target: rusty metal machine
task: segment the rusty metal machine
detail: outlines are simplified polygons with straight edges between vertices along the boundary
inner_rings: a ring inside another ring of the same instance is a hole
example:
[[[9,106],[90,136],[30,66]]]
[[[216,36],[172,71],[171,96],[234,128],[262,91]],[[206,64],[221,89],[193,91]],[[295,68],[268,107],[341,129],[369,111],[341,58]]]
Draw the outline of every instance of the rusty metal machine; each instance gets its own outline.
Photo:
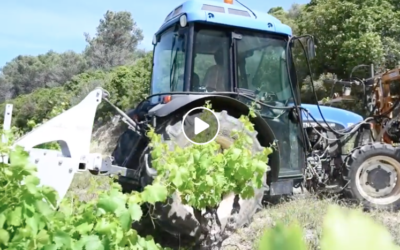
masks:
[[[341,94],[335,93],[324,105],[331,106],[350,101],[352,106],[361,104],[366,112],[365,119],[355,124],[346,129],[338,130],[320,123],[319,125],[308,130],[309,138],[317,138],[312,140],[313,150],[307,159],[308,165],[305,171],[305,185],[308,190],[341,193],[347,197],[363,204],[366,209],[377,208],[388,210],[400,208],[400,146],[400,119],[398,110],[399,102],[399,92],[400,68],[391,69],[375,75],[373,65],[359,65],[354,68],[352,72],[361,67],[371,67],[371,77],[362,79],[350,76],[349,80],[327,80],[324,84],[332,84],[332,91],[336,85],[342,86]],[[342,114],[335,117],[337,123],[346,121],[348,115],[343,111]]]
[[[367,95],[367,99],[371,108],[371,115],[380,119],[374,119],[373,128],[374,136],[376,141],[382,141],[386,143],[398,143],[400,139],[400,123],[397,110],[396,109],[399,103],[399,94],[400,67],[390,70],[388,70],[381,74],[376,76],[370,88],[369,95]]]

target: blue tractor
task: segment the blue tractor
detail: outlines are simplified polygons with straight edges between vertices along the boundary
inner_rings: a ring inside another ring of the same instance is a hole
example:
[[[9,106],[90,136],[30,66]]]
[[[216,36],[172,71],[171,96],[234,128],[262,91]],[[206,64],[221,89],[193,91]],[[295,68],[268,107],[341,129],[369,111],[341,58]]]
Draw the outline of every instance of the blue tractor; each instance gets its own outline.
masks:
[[[220,1],[193,0],[184,2],[169,13],[152,40],[154,46],[150,96],[127,113],[138,126],[136,130],[146,130],[146,124],[151,123],[166,143],[176,144],[184,148],[192,144],[185,137],[183,130],[194,126],[193,121],[199,114],[190,110],[204,105],[206,101],[210,101],[220,125],[220,132],[215,140],[229,146],[233,139],[229,132],[239,126],[238,117],[249,112],[249,105],[253,102],[257,102],[259,107],[258,116],[251,121],[255,124],[256,133],[252,134],[255,150],[259,150],[261,145],[267,147],[276,142],[276,149],[270,157],[269,164],[271,168],[265,176],[264,187],[256,191],[254,198],[246,200],[235,197],[227,197],[222,201],[229,209],[218,212],[222,230],[228,235],[233,230],[249,223],[254,214],[262,205],[263,200],[276,195],[291,195],[294,187],[298,187],[303,183],[305,171],[310,164],[307,160],[310,153],[313,131],[317,130],[313,123],[317,122],[318,126],[326,122],[338,130],[344,130],[363,121],[362,117],[351,112],[334,108],[301,104],[299,86],[301,80],[296,73],[295,61],[300,57],[307,63],[315,54],[314,40],[312,36],[293,37],[291,28],[269,14],[252,10],[243,5],[228,0]],[[114,165],[128,168],[127,176],[118,178],[124,191],[139,190],[149,184],[156,173],[151,167],[150,151],[147,138],[129,129],[121,135],[113,153]],[[200,225],[190,209],[180,204],[177,198],[173,198],[168,204],[160,204],[151,208],[158,215],[156,221],[164,230],[174,235],[200,238]],[[301,53],[295,53],[293,48],[298,45],[302,48]],[[239,209],[234,209],[234,203],[240,204]],[[190,119],[182,120],[185,115]],[[233,217],[235,222],[230,223]]]

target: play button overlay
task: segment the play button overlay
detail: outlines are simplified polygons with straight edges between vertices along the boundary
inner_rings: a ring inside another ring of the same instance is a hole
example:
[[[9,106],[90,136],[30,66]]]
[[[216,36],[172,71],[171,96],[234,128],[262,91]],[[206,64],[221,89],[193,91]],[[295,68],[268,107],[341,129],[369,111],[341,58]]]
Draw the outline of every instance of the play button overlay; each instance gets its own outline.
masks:
[[[203,121],[199,118],[195,117],[194,120],[194,134],[196,135],[200,133],[209,128],[209,124]]]
[[[217,136],[219,132],[220,126],[219,121],[217,117],[214,112],[207,108],[203,107],[197,107],[187,112],[183,118],[182,129],[185,136],[191,143],[199,145],[203,145],[212,142]]]

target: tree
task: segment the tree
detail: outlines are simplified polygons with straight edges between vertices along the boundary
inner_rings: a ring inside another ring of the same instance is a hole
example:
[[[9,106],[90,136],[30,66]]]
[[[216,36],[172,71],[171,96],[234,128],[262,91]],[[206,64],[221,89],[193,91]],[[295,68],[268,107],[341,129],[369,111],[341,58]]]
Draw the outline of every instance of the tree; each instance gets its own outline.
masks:
[[[291,27],[292,29],[293,34],[298,35],[298,25],[297,20],[298,20],[305,5],[297,4],[292,4],[289,10],[285,11],[282,7],[275,7],[271,8],[268,12],[268,14],[272,15],[277,18],[283,23]]]
[[[132,18],[131,13],[126,11],[118,12],[107,11],[97,28],[96,37],[92,38],[85,32],[85,37],[88,44],[85,54],[91,67],[97,69],[109,69],[113,67],[128,64],[132,62],[138,45],[143,39],[142,31],[136,24]]]
[[[314,70],[317,75],[325,71],[336,73],[339,78],[348,77],[350,72],[353,67],[359,64],[373,64],[381,68],[391,68],[395,66],[400,59],[400,46],[399,42],[400,34],[400,12],[394,8],[391,2],[396,1],[380,0],[314,0],[311,4],[307,5],[298,21],[299,27],[299,32],[304,33],[312,34],[317,38],[318,46],[317,57],[314,64]]]
[[[18,56],[8,63],[2,68],[3,77],[0,81],[0,88],[8,88],[8,92],[11,93],[11,98],[21,94],[27,94],[38,88],[53,87],[60,86],[71,79],[74,75],[79,74],[86,70],[87,67],[85,59],[80,54],[70,51],[60,54],[50,50],[48,53],[37,56]]]
[[[10,99],[12,95],[11,91],[12,85],[5,79],[4,75],[0,73],[0,103],[4,102],[5,100]]]

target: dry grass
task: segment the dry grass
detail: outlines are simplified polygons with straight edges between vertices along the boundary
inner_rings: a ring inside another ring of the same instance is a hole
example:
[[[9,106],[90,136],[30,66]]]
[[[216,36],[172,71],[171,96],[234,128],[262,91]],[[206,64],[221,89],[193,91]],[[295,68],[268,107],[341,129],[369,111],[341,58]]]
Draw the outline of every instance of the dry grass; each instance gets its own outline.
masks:
[[[296,222],[303,228],[304,238],[308,245],[308,249],[313,250],[319,249],[319,239],[321,239],[323,219],[330,205],[335,204],[350,209],[362,211],[361,207],[345,204],[337,199],[320,199],[310,195],[294,196],[290,201],[284,201],[279,204],[269,206],[257,214],[255,216],[252,223],[248,227],[240,229],[237,233],[224,242],[224,250],[246,250],[255,249],[258,244],[258,240],[265,230],[274,226],[276,222],[280,222],[285,225],[289,225]],[[400,219],[400,212],[394,213],[382,211],[373,211],[371,212],[364,212],[365,216],[370,216],[377,222],[383,224],[391,233],[396,244],[400,245],[400,229],[399,225]]]
[[[84,172],[76,174],[66,196],[66,199],[76,197],[83,201],[88,201],[96,197],[94,190],[105,190],[109,188],[110,184],[110,178],[108,177],[91,175],[89,172]]]
[[[103,190],[108,188],[110,184],[110,178],[105,176],[97,176],[93,175],[88,172],[83,172],[75,174],[75,175],[68,192],[65,198],[70,198],[76,196],[81,200],[85,200],[86,201],[94,198],[95,196],[92,191],[94,189],[101,189]],[[110,155],[116,144],[119,136],[123,131],[121,126],[119,126],[111,121],[109,121],[104,124],[97,125],[92,135],[92,140],[90,152],[95,153],[100,153],[103,155]]]

